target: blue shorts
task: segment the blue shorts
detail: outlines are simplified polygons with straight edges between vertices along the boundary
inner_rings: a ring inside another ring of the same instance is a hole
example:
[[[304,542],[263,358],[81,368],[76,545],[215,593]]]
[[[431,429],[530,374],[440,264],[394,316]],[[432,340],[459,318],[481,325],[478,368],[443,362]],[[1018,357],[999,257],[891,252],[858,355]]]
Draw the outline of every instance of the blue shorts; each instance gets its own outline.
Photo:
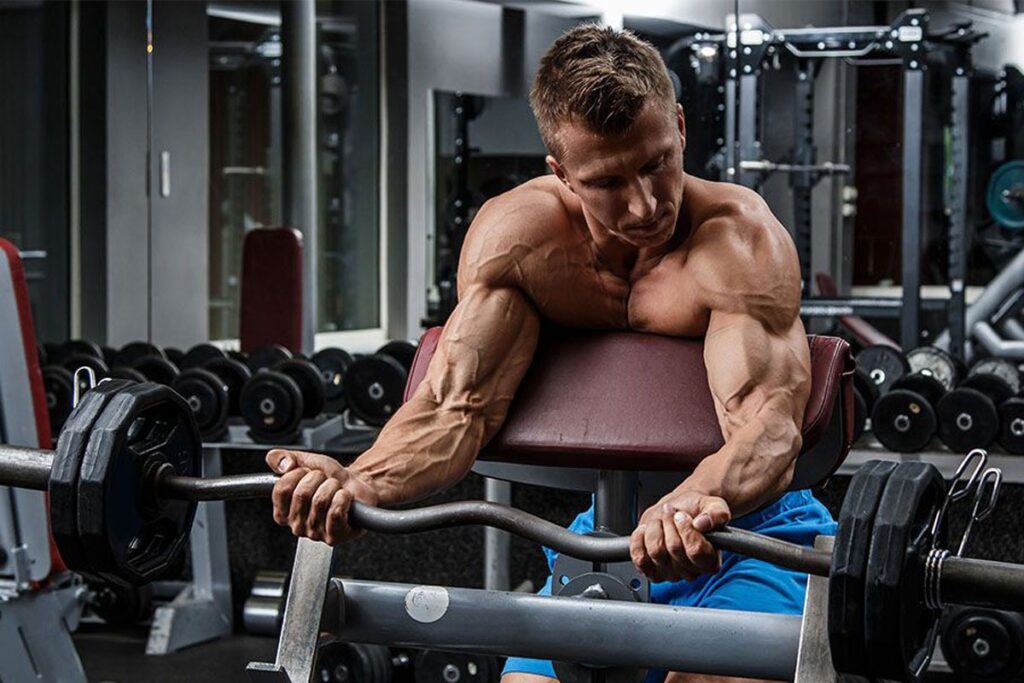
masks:
[[[651,600],[654,604],[788,614],[799,614],[803,611],[807,576],[763,561],[723,551],[721,568],[716,574],[703,574],[693,581],[651,583]],[[729,525],[811,547],[817,535],[835,535],[836,524],[828,510],[807,489],[787,493],[772,503],[744,517],[732,520]],[[503,673],[525,673],[556,678],[551,661],[513,657],[507,660]],[[569,530],[581,534],[593,531],[594,511],[593,505],[570,525]],[[664,679],[665,671],[650,670],[644,683],[656,683]],[[549,568],[553,568],[557,553],[545,547]],[[550,576],[538,594],[551,595],[551,580]]]

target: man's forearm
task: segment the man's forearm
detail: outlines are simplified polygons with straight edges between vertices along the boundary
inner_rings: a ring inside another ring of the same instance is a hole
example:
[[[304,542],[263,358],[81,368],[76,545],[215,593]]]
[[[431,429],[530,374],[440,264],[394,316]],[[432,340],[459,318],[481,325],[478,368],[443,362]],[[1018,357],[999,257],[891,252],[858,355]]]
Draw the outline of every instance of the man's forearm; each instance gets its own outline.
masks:
[[[790,484],[796,459],[802,444],[801,432],[792,419],[779,418],[767,423],[762,419],[756,418],[734,433],[724,446],[715,453],[705,458],[679,488],[694,490],[724,499],[730,507],[733,517],[739,517],[755,510],[782,494]]]
[[[356,459],[349,469],[366,479],[377,491],[382,506],[414,501],[444,490],[462,479],[470,470],[487,435],[487,416],[481,410],[439,405],[421,396],[415,396],[395,415],[378,437],[376,444]]]

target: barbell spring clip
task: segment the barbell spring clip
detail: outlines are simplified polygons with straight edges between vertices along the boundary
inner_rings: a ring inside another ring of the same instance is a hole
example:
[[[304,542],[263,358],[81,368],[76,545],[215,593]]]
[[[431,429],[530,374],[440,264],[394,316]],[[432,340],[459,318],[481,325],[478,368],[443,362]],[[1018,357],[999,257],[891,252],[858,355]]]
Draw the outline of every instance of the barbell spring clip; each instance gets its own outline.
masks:
[[[966,455],[957,468],[951,480],[944,500],[933,521],[931,531],[933,549],[937,548],[938,540],[941,536],[941,529],[948,509],[951,504],[966,497],[974,487],[980,473],[984,468],[987,462],[988,454],[984,449],[973,449]],[[977,464],[965,482],[963,476],[969,465],[974,459],[979,459]]]

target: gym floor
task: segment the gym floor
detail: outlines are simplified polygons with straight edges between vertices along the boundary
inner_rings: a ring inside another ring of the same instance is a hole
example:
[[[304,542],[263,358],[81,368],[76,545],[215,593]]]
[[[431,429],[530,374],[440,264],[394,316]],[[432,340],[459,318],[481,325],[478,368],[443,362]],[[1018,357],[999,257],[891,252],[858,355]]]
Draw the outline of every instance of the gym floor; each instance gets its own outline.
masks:
[[[244,668],[251,661],[274,661],[277,639],[237,634],[231,637],[210,642],[163,656],[150,656],[145,654],[148,626],[139,626],[115,630],[103,624],[82,624],[74,639],[89,681],[100,683],[125,683],[139,681],[158,683],[194,683],[198,680],[218,681],[222,683],[247,681]]]

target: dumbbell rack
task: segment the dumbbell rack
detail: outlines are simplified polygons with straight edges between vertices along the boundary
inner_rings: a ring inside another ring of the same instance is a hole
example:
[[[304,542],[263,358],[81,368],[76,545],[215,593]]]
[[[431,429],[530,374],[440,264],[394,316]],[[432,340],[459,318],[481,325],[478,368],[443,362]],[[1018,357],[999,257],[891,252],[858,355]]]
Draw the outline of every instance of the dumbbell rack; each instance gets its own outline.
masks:
[[[208,501],[199,504],[190,537],[192,581],[183,586],[179,581],[155,586],[155,593],[174,596],[170,602],[157,608],[154,615],[145,651],[151,655],[163,655],[203,642],[229,635],[233,630],[233,616],[224,501]],[[377,433],[377,429],[352,427],[342,416],[332,416],[312,421],[300,431],[300,442],[282,447],[310,450],[337,456],[355,456],[370,446]],[[225,451],[240,450],[265,452],[276,446],[253,442],[245,425],[231,424],[228,429],[227,438],[220,442],[203,444],[203,477],[219,477],[222,472],[222,455]]]
[[[936,466],[944,477],[948,478],[952,476],[963,457],[963,453],[956,453],[938,444],[926,450],[912,453],[898,453],[888,450],[867,433],[851,450],[836,473],[840,475],[852,475],[861,465],[870,460],[915,461],[927,462]],[[992,466],[1002,469],[1004,482],[1014,484],[1024,484],[1024,457],[1010,454],[994,449],[989,451],[989,460]]]

